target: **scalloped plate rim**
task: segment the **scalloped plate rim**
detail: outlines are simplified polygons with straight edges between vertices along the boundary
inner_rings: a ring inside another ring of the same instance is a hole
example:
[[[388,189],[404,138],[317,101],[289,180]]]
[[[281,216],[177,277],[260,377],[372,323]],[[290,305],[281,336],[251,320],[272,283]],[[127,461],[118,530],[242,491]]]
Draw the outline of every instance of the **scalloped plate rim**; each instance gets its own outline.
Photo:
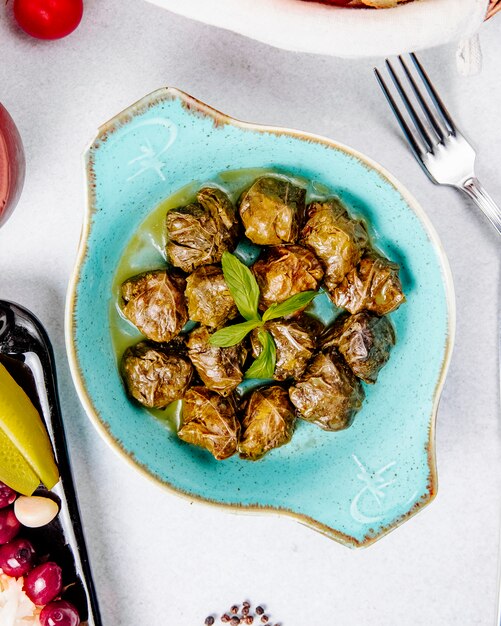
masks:
[[[439,403],[452,355],[456,326],[456,308],[453,278],[447,257],[438,235],[423,208],[407,189],[389,172],[374,160],[360,152],[332,139],[303,131],[242,121],[225,114],[182,91],[172,87],[165,87],[153,91],[123,110],[101,126],[83,154],[86,176],[86,206],[77,257],[68,286],[65,311],[65,341],[72,379],[81,403],[89,419],[102,438],[119,457],[127,461],[129,465],[156,484],[185,499],[238,513],[286,516],[348,547],[368,547],[398,527],[432,502],[436,496],[438,487],[436,463],[435,429]],[[447,306],[447,336],[440,374],[435,387],[433,406],[429,421],[429,431],[427,450],[430,486],[426,495],[413,505],[410,509],[374,535],[368,535],[361,541],[350,535],[343,533],[308,516],[289,509],[255,504],[225,503],[196,494],[188,493],[156,475],[123,449],[121,442],[114,437],[106,426],[87,391],[76,353],[74,338],[76,327],[74,321],[74,311],[76,304],[76,292],[80,277],[80,271],[88,251],[88,240],[91,229],[91,217],[95,209],[93,202],[91,161],[90,156],[94,147],[107,135],[154,104],[177,98],[191,112],[211,117],[215,124],[227,124],[256,132],[282,134],[300,139],[317,142],[334,149],[343,151],[359,160],[362,164],[375,171],[398,191],[410,209],[416,214],[427,234],[440,262]]]

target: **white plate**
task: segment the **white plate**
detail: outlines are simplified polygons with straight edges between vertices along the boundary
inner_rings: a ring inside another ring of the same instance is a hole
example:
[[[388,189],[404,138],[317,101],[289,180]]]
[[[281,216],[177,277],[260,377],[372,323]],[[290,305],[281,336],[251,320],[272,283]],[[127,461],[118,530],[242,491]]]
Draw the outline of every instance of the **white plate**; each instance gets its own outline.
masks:
[[[486,15],[488,0],[415,0],[392,9],[381,10],[367,9],[348,9],[298,0],[147,0],[174,12],[213,25],[219,26],[272,45],[294,51],[346,57],[385,56],[429,47],[471,36],[478,30]]]

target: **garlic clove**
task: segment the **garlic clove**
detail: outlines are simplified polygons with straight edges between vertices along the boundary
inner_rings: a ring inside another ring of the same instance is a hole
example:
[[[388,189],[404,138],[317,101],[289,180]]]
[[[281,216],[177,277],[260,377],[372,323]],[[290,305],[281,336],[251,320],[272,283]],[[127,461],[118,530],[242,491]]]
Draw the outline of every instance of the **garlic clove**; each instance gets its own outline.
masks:
[[[50,523],[57,515],[59,511],[58,504],[49,498],[38,496],[21,496],[14,502],[14,512],[16,517],[21,524],[30,528],[36,528],[44,526]]]

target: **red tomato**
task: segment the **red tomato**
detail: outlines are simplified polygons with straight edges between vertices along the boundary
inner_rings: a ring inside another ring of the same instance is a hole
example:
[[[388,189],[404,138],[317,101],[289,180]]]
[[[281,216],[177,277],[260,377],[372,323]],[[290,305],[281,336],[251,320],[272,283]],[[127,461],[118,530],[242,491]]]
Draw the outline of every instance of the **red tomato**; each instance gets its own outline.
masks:
[[[76,29],[80,22],[83,14],[83,0],[14,0],[14,15],[20,27],[31,36],[41,39],[58,39],[67,36]]]

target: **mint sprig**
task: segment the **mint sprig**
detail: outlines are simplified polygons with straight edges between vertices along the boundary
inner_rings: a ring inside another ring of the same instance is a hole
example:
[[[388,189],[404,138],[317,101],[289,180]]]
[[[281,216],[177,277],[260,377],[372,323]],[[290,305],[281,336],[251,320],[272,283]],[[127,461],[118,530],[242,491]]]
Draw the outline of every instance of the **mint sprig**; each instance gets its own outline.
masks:
[[[258,337],[262,347],[261,353],[248,369],[245,374],[245,379],[269,379],[273,378],[276,362],[276,347],[273,339],[270,333],[262,328],[258,332]]]
[[[251,320],[241,323],[235,324],[231,326],[224,327],[212,335],[210,339],[210,344],[219,347],[229,347],[238,343],[244,339],[247,334],[257,327],[262,325],[262,320]]]
[[[225,281],[239,311],[246,321],[223,328],[211,335],[210,341],[211,345],[219,347],[229,347],[242,341],[248,333],[259,327],[258,337],[263,349],[259,356],[245,373],[246,378],[272,378],[276,362],[276,348],[272,336],[263,327],[267,321],[290,315],[304,308],[319,294],[314,291],[308,291],[293,295],[282,303],[274,303],[260,316],[258,308],[260,291],[256,280],[250,269],[231,253],[224,252],[222,258],[222,267]]]
[[[260,293],[259,287],[255,278],[251,270],[234,255],[224,251],[222,258],[222,268],[226,284],[241,315],[247,320],[261,320],[258,310],[258,305]]]
[[[294,295],[281,303],[274,303],[264,312],[262,319],[264,323],[269,320],[287,316],[292,314],[308,305],[319,293],[315,291],[306,291]]]

